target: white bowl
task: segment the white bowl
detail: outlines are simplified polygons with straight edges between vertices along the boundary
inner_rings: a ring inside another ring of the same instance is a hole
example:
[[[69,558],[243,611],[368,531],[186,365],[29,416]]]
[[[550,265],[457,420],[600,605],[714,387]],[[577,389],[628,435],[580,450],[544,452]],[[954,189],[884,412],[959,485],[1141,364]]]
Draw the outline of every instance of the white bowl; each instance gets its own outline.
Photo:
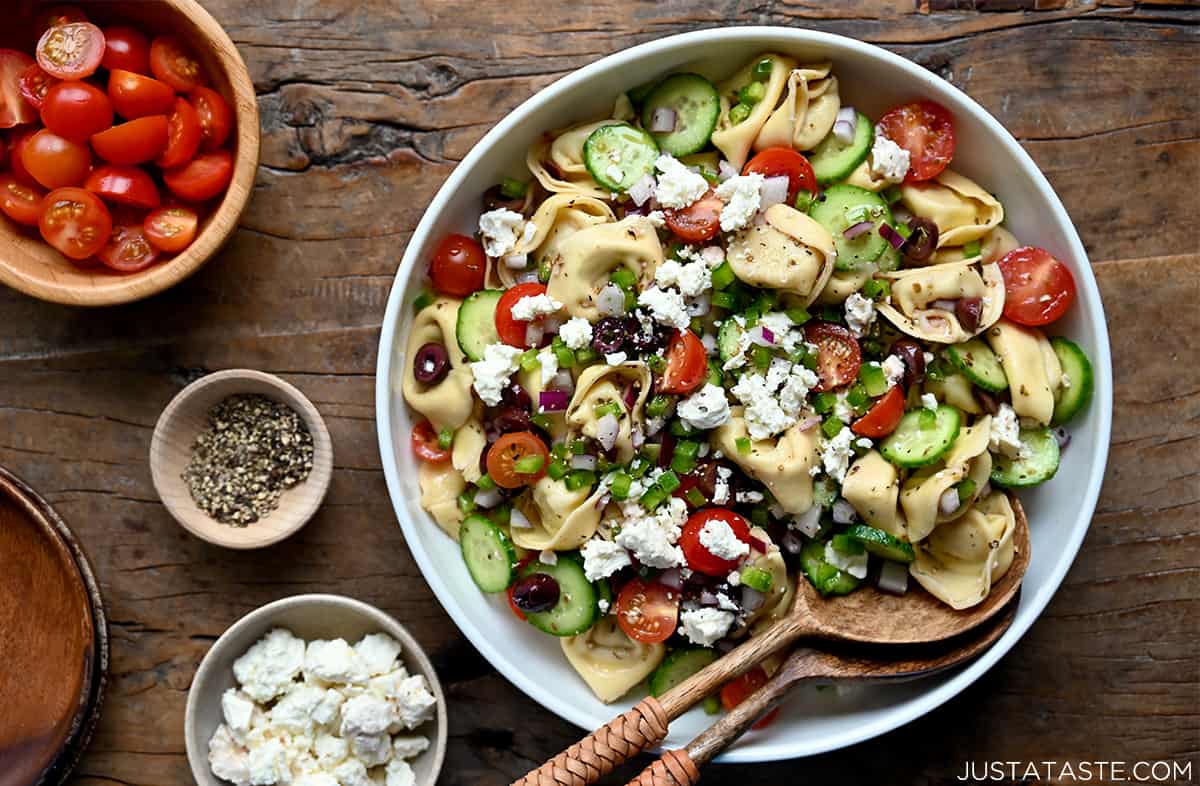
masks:
[[[411,309],[434,246],[446,232],[474,232],[482,192],[505,176],[522,176],[526,148],[541,132],[607,114],[617,93],[695,61],[723,63],[726,75],[759,52],[778,51],[809,61],[832,58],[844,101],[875,117],[899,102],[927,96],[947,107],[955,117],[958,143],[953,167],[999,196],[1006,210],[1006,223],[1021,242],[1046,248],[1071,268],[1078,286],[1078,303],[1053,329],[1077,341],[1094,362],[1095,394],[1091,408],[1072,425],[1073,440],[1053,481],[1021,495],[1031,522],[1033,554],[1014,624],[989,652],[959,671],[910,684],[866,689],[847,695],[803,690],[789,701],[780,720],[767,729],[750,733],[719,759],[726,762],[756,762],[809,755],[844,747],[889,731],[932,710],[967,687],[1002,657],[1035,621],[1063,579],[1088,528],[1101,485],[1109,445],[1112,393],[1110,351],[1099,293],[1082,245],[1062,204],[1032,160],[1004,128],[968,96],[920,66],[880,48],[845,37],[805,30],[761,27],[739,27],[682,34],[621,51],[570,74],[529,99],[495,126],[460,164],[434,198],[412,238],[396,276],[383,327],[378,361],[376,406],[383,465],[394,507],[410,548],[427,581],[461,630],[503,675],[540,704],[585,729],[595,729],[642,697],[635,695],[612,706],[600,703],[564,660],[557,641],[514,619],[503,600],[482,595],[469,579],[457,547],[420,508],[417,475],[408,443],[412,422],[399,390]],[[712,720],[695,710],[673,723],[666,747],[680,747]]]

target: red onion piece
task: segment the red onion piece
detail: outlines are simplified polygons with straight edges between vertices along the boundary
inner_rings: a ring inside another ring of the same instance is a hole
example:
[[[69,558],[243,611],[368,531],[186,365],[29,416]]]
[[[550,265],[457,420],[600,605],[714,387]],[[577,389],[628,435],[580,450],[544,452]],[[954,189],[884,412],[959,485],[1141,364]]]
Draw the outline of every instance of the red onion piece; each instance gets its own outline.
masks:
[[[718,164],[718,178],[722,181],[730,179],[738,175],[738,172],[727,160],[721,159]]]
[[[623,398],[624,403],[627,410],[632,410],[633,407],[636,401],[638,391],[636,387],[631,384],[625,390]]]
[[[606,451],[611,450],[614,446],[619,435],[620,425],[616,417],[608,413],[597,422],[597,432],[596,439]]]
[[[535,269],[531,269],[522,272],[515,277],[515,283],[533,283],[538,282],[538,271]]]
[[[568,392],[574,389],[574,380],[569,371],[562,370],[557,373],[551,381],[551,387],[556,390]]]
[[[705,590],[700,593],[699,600],[700,604],[704,606],[715,606],[719,605],[719,601],[716,595],[711,590]]]
[[[680,569],[674,568],[664,571],[658,578],[658,582],[671,589],[680,590],[683,588],[683,581]]]
[[[751,535],[749,539],[749,544],[754,551],[765,554],[769,548],[769,543],[753,535]]]
[[[725,258],[725,252],[723,248],[719,246],[714,245],[703,248],[700,254],[705,263],[712,267],[718,266]]]
[[[892,561],[885,561],[882,566],[877,579],[877,586],[884,591],[901,595],[906,593],[908,586],[908,578],[909,572],[907,566],[901,563]]]
[[[944,515],[949,515],[956,511],[961,505],[960,497],[957,488],[951,487],[944,492],[939,499],[939,511]]]
[[[495,488],[484,490],[478,490],[475,495],[474,501],[477,506],[487,509],[493,508],[501,502],[502,496],[499,490]]]
[[[542,323],[545,333],[550,334],[557,334],[562,323],[562,318],[555,316],[549,316],[544,318]]]
[[[615,285],[609,284],[602,289],[597,297],[597,309],[603,316],[609,316],[620,315],[624,310],[625,296],[621,289]]]
[[[862,221],[848,227],[842,234],[847,239],[852,239],[870,231],[875,225],[869,221]]]
[[[750,332],[750,339],[752,344],[757,346],[770,347],[774,345],[774,334],[764,326],[757,326]]]
[[[544,336],[545,332],[543,325],[537,321],[530,321],[526,327],[525,340],[526,345],[532,347],[539,346]]]
[[[653,133],[669,133],[675,130],[677,118],[675,110],[668,107],[659,107],[653,112],[648,130]]]
[[[880,236],[887,240],[893,248],[898,250],[904,243],[905,239],[893,228],[887,222],[883,222],[879,225],[878,232]]]
[[[539,393],[539,409],[543,412],[552,412],[563,411],[568,407],[569,397],[565,391],[557,390],[546,390]]]
[[[763,605],[765,598],[764,594],[748,586],[743,585],[742,592],[741,604],[746,611],[751,612],[755,611]]]
[[[656,188],[656,182],[654,177],[650,174],[646,174],[629,189],[628,193],[636,206],[640,208],[648,202],[654,196]]]
[[[760,187],[760,210],[765,210],[773,205],[785,203],[787,199],[789,187],[789,178],[785,176],[766,177]]]
[[[801,431],[806,431],[820,424],[822,421],[820,417],[813,415],[799,422],[799,427]]]
[[[838,111],[833,128],[833,135],[840,141],[845,144],[853,142],[857,117],[854,108],[849,106],[844,106]]]
[[[510,513],[510,528],[526,529],[532,527],[532,525],[528,518],[519,510],[515,507],[513,507]]]
[[[814,538],[820,533],[820,518],[822,511],[821,506],[814,504],[809,510],[793,519],[792,526],[808,537]]]
[[[789,531],[782,536],[781,543],[782,548],[790,554],[799,554],[804,545],[802,539],[793,532]]]
[[[524,253],[514,253],[503,257],[503,261],[506,266],[512,269],[524,269],[528,263],[528,256]]]
[[[764,325],[761,328],[762,338],[769,344],[774,346],[776,339],[774,332]]]

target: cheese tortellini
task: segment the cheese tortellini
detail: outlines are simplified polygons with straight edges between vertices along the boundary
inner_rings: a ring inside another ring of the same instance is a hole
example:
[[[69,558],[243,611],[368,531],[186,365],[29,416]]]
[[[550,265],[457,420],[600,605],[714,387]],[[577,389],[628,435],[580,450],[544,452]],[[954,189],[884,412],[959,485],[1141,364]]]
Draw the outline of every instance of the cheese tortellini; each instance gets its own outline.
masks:
[[[435,464],[420,461],[418,469],[418,479],[421,492],[420,505],[450,537],[457,541],[464,515],[458,503],[458,497],[465,490],[467,482],[461,473],[446,464]]]
[[[611,118],[579,125],[539,138],[528,150],[526,160],[528,168],[544,189],[553,193],[560,193],[604,199],[609,197],[609,192],[598,185],[588,171],[584,161],[583,146],[589,135],[597,128],[614,123]]]
[[[906,524],[898,509],[898,498],[900,486],[898,469],[875,450],[870,450],[852,464],[848,470],[842,486],[842,495],[851,505],[865,522],[903,540],[907,539]]]
[[[436,430],[447,428],[455,430],[464,424],[471,415],[474,408],[472,392],[473,374],[457,344],[456,323],[461,300],[442,296],[417,313],[410,329],[405,356],[402,362],[403,373],[401,385],[404,398],[411,407],[428,419]],[[440,381],[430,384],[418,381],[415,376],[412,360],[426,343],[436,343],[444,346],[449,357],[450,369]]]
[[[607,616],[597,621],[586,633],[560,639],[561,648],[571,665],[601,701],[610,703],[619,699],[649,676],[661,662],[667,651],[663,643],[640,643],[629,638],[619,626],[614,616]]]
[[[747,474],[768,488],[785,511],[792,514],[804,513],[813,506],[813,480],[808,470],[818,461],[816,433],[814,429],[803,431],[798,423],[772,439],[752,441],[749,451],[743,452],[736,447],[738,439],[749,439],[749,434],[743,415],[743,407],[732,407],[730,420],[713,432],[712,439],[714,445]]]
[[[487,445],[486,434],[479,415],[475,415],[454,433],[451,456],[451,464],[463,477],[467,482],[474,483],[480,479],[483,473],[481,466],[481,458]]]
[[[641,434],[645,399],[649,394],[652,375],[644,362],[628,362],[616,366],[598,365],[587,368],[580,376],[566,412],[567,425],[572,432],[603,442],[601,434],[605,418],[596,411],[614,405],[620,412],[614,416],[617,422],[617,431],[611,447],[618,462],[624,463],[630,461],[636,453],[635,437]],[[627,399],[633,401],[632,407],[626,404]]]
[[[1002,318],[986,334],[988,342],[999,357],[1009,384],[1013,409],[1019,416],[1031,418],[1045,425],[1050,423],[1054,409],[1054,397],[1062,382],[1062,370],[1060,362],[1049,341],[1039,329],[1022,326]]]
[[[570,316],[596,321],[601,318],[596,296],[608,285],[612,272],[624,267],[635,274],[643,287],[653,281],[655,272],[664,259],[663,248],[653,224],[645,216],[630,216],[618,222],[597,224],[577,230],[559,245],[557,258],[552,266],[546,293],[563,304]]]
[[[892,303],[878,303],[877,310],[902,332],[928,342],[947,344],[963,342],[993,325],[1003,313],[1005,290],[1002,275],[997,264],[976,265],[972,262],[964,261],[878,274],[882,278],[891,281]],[[970,330],[963,326],[953,308],[945,307],[949,302],[972,297],[981,298],[981,313],[978,324]]]
[[[963,428],[946,456],[932,465],[916,471],[905,481],[900,490],[899,499],[907,521],[907,533],[911,541],[918,542],[926,538],[938,524],[952,519],[961,513],[985,487],[989,480],[992,464],[991,455],[988,450],[991,419],[985,415],[972,426]],[[959,505],[949,513],[943,513],[941,506],[942,495],[968,477],[976,486],[971,498],[959,500]]]
[[[787,93],[780,104],[772,113],[754,140],[753,147],[759,151],[772,147],[789,147],[799,150],[811,150],[831,131],[840,107],[836,77],[829,76],[833,63],[826,61],[810,65],[802,65],[792,70],[787,77]]]
[[[603,511],[601,504],[606,491],[600,486],[594,492],[586,487],[570,491],[565,485],[545,476],[538,480],[528,492],[518,497],[514,504],[526,518],[531,527],[512,527],[510,531],[513,542],[520,547],[532,550],[569,550],[578,548],[598,530]]]
[[[901,186],[901,201],[913,214],[933,221],[938,227],[938,247],[959,246],[974,240],[979,240],[1003,221],[1004,211],[999,201],[971,180],[947,168],[931,181],[907,182]]]
[[[859,271],[845,271],[833,270],[825,284],[818,294],[816,301],[821,304],[842,304],[852,294],[860,291],[866,281],[872,278],[874,273],[869,267]]]
[[[717,86],[721,104],[721,110],[717,126],[711,137],[712,144],[723,154],[733,168],[740,171],[745,164],[756,139],[768,121],[788,84],[790,75],[795,66],[795,60],[776,54],[764,54],[753,59],[730,78]],[[763,60],[771,62],[771,74],[764,82],[765,94],[762,100],[756,103],[747,117],[737,124],[730,117],[730,109],[737,104],[737,93],[741,88],[755,80],[753,75],[756,65]]]
[[[978,257],[984,263],[990,263],[998,261],[1009,252],[1019,247],[1019,243],[1014,235],[1002,226],[997,226],[980,239],[980,251]],[[963,246],[944,246],[935,251],[926,262],[916,264],[926,264],[930,265],[951,262],[959,262],[967,259]]]
[[[806,305],[811,303],[825,286],[833,271],[836,255],[832,237],[827,229],[808,216],[787,205],[779,204],[768,208],[764,213],[765,223],[745,228],[729,244],[727,259],[739,279],[755,286],[773,288],[795,295]]]
[[[994,491],[979,501],[964,514],[955,520],[938,525],[926,541],[915,546],[916,559],[910,566],[910,573],[917,582],[935,597],[958,610],[969,608],[982,602],[988,595],[993,584],[1001,579],[1011,566],[1014,556],[1013,537],[1016,525],[1014,511],[1006,495]]]

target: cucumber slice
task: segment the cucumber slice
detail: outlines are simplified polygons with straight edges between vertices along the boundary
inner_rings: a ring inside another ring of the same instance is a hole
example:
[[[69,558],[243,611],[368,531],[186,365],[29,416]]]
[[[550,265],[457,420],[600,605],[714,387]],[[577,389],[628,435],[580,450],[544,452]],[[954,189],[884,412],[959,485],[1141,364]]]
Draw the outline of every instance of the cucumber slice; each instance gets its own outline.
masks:
[[[824,558],[826,541],[812,541],[805,545],[800,554],[801,567],[807,578],[821,595],[846,595],[858,588],[862,581],[830,564]]]
[[[652,174],[659,152],[653,138],[643,130],[624,123],[616,123],[596,128],[588,137],[583,146],[584,163],[590,175],[601,187],[613,192],[625,192],[648,174]]]
[[[722,361],[727,361],[738,353],[742,329],[733,318],[729,317],[724,320],[718,332],[717,344],[720,357]]]
[[[480,590],[486,593],[504,592],[512,582],[517,559],[513,545],[504,531],[485,516],[475,514],[465,517],[460,529],[460,547],[468,572]]]
[[[1089,358],[1077,344],[1063,337],[1053,337],[1050,342],[1060,362],[1066,386],[1060,387],[1055,396],[1055,405],[1051,423],[1057,426],[1070,420],[1090,402],[1094,386],[1092,369]]]
[[[947,347],[947,354],[952,363],[974,384],[985,391],[993,393],[1004,391],[1008,386],[1008,382],[998,357],[983,341],[977,338],[973,338],[965,342]]]
[[[884,252],[875,260],[878,270],[882,272],[892,272],[900,268],[902,260],[900,251],[894,247],[888,242]]]
[[[650,132],[661,150],[677,157],[692,154],[706,147],[717,124],[720,112],[720,102],[717,90],[712,83],[703,77],[692,73],[679,73],[667,77],[646,97],[642,113],[642,125],[647,128],[651,127],[654,114],[658,109],[668,109],[674,111],[676,120],[674,130],[670,132]]]
[[[649,691],[651,696],[658,697],[717,660],[717,653],[711,648],[690,647],[670,652],[651,675],[649,682]]]
[[[459,308],[456,326],[456,338],[460,348],[471,361],[478,361],[483,359],[485,349],[488,345],[501,342],[495,323],[495,311],[503,292],[496,290],[481,290],[469,295]]]
[[[844,233],[847,228],[864,220],[877,224],[882,221],[892,223],[892,214],[885,200],[877,194],[853,185],[843,184],[830,187],[823,192],[822,199],[814,201],[809,211],[810,216],[828,230],[832,236],[837,254],[835,269],[846,271],[857,270],[881,257],[892,245],[874,228],[851,239],[845,237]]]
[[[849,176],[867,157],[872,146],[874,138],[874,129],[870,120],[861,113],[857,113],[854,137],[849,143],[844,143],[830,132],[814,149],[809,157],[814,173],[819,184],[825,185],[837,182]]]
[[[990,481],[995,485],[1011,488],[1019,488],[1037,485],[1051,478],[1057,471],[1060,461],[1060,450],[1057,441],[1049,428],[1042,427],[1033,429],[1020,429],[1019,436],[1023,457],[1011,458],[1005,455],[994,455]]]
[[[859,543],[870,553],[885,559],[898,562],[909,563],[915,560],[915,552],[910,544],[895,537],[883,530],[874,527],[863,525],[851,525],[845,532],[846,536]]]
[[[538,629],[548,634],[563,637],[577,635],[589,629],[600,616],[596,588],[586,579],[581,560],[570,554],[559,554],[556,564],[550,565],[535,560],[520,571],[520,578],[536,573],[544,573],[555,579],[559,584],[560,596],[558,603],[552,608],[544,612],[526,613],[527,620]]]
[[[903,468],[918,468],[932,464],[948,452],[958,435],[961,427],[961,415],[957,409],[943,404],[938,406],[934,414],[935,420],[932,427],[924,428],[920,425],[924,408],[907,412],[902,418],[896,429],[882,444],[881,453],[890,463]]]

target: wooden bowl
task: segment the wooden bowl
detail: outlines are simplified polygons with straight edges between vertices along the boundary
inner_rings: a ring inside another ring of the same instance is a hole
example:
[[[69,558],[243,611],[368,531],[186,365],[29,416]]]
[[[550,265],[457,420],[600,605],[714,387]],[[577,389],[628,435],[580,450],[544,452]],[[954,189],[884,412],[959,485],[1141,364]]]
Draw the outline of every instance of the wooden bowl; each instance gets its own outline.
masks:
[[[327,492],[332,472],[333,454],[330,435],[316,407],[296,388],[275,376],[254,370],[235,369],[216,372],[200,379],[183,389],[168,405],[159,418],[152,436],[150,463],[154,485],[165,506],[182,526],[194,535],[213,544],[236,549],[250,549],[268,546],[286,538],[301,528],[317,510]],[[278,507],[255,523],[242,527],[220,523],[201,510],[194,501],[182,477],[191,456],[195,439],[208,424],[208,415],[212,407],[227,397],[236,394],[260,394],[289,406],[302,417],[314,440],[313,469],[304,481],[283,492]]]
[[[101,306],[131,302],[151,296],[184,280],[210,259],[231,236],[250,196],[259,159],[260,136],[259,119],[254,88],[248,71],[233,42],[211,15],[195,0],[116,0],[100,4],[88,4],[87,11],[103,24],[111,20],[129,21],[150,32],[172,32],[187,40],[206,67],[215,88],[235,111],[236,129],[232,141],[235,163],[231,184],[215,209],[203,220],[193,244],[176,256],[137,273],[123,275],[105,268],[81,269],[42,240],[37,231],[20,228],[14,223],[0,217],[0,282],[39,299],[70,305]]]
[[[443,690],[431,662],[413,636],[395,619],[379,609],[357,600],[337,595],[310,594],[285,598],[263,606],[237,621],[214,643],[200,664],[189,690],[185,713],[185,740],[188,759],[197,786],[230,786],[211,772],[208,762],[208,743],[222,719],[221,695],[235,685],[232,664],[264,635],[274,628],[283,627],[305,640],[342,638],[352,643],[366,634],[380,632],[390,635],[402,645],[401,661],[409,673],[425,675],[430,691],[437,699],[435,718],[412,733],[428,736],[430,748],[411,761],[417,786],[433,786],[443,765],[448,733],[447,707]]]
[[[8,471],[0,467],[0,563],[6,567],[0,573],[0,651],[5,652],[4,669],[21,678],[0,682],[0,786],[55,786],[65,782],[89,742],[98,719],[105,691],[109,656],[108,633],[102,597],[87,558],[64,521],[39,495]]]

